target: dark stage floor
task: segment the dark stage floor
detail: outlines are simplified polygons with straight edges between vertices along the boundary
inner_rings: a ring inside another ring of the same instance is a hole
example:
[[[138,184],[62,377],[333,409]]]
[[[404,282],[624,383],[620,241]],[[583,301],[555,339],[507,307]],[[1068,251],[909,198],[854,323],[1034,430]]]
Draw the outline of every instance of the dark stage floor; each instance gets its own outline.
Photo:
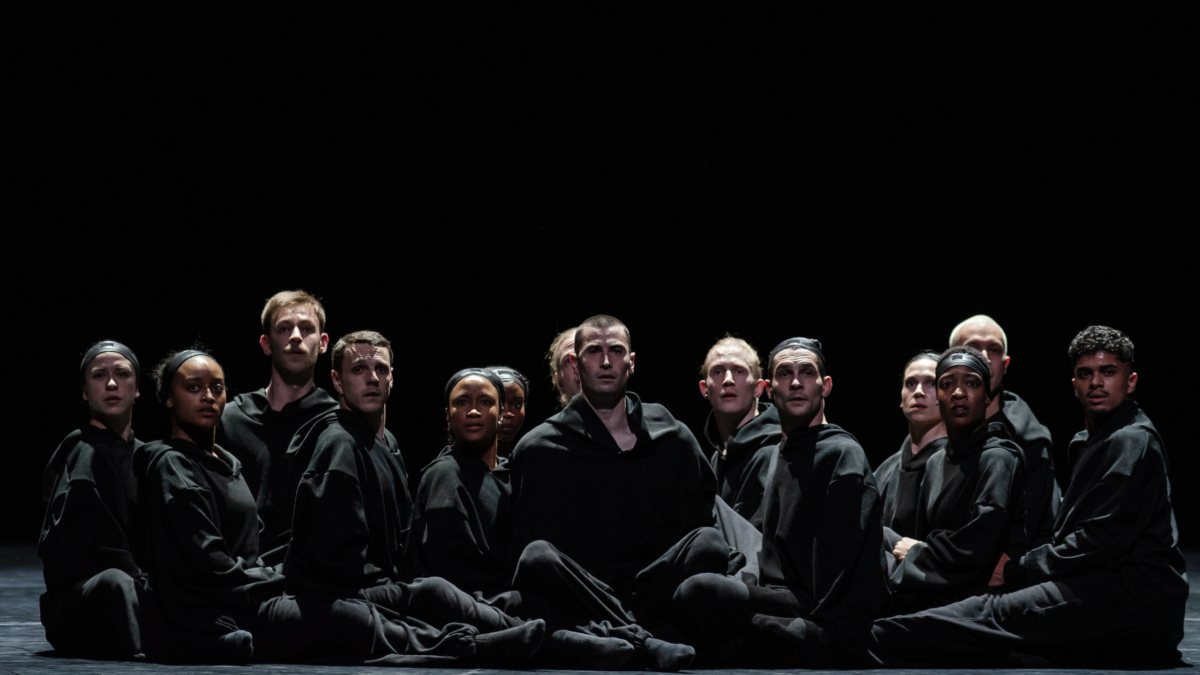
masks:
[[[40,562],[33,548],[0,545],[0,674],[67,673],[119,673],[244,671],[250,669],[275,673],[303,673],[307,675],[337,672],[386,671],[395,669],[283,665],[235,666],[167,666],[121,662],[102,662],[56,657],[45,639],[38,612],[38,597],[44,590]],[[1200,550],[1188,554],[1188,568],[1192,586],[1185,626],[1186,636],[1180,648],[1186,662],[1193,663],[1200,661]],[[480,675],[502,671],[430,669],[429,673],[441,675],[458,672]],[[1128,672],[1124,671],[1066,671],[1073,673],[1106,672]],[[992,670],[986,672],[990,675],[998,675],[1010,671]],[[942,672],[969,673],[982,671],[959,670]],[[738,671],[706,671],[715,675]],[[1024,670],[1013,672],[1030,673],[1045,671]],[[914,673],[922,671],[896,671]]]

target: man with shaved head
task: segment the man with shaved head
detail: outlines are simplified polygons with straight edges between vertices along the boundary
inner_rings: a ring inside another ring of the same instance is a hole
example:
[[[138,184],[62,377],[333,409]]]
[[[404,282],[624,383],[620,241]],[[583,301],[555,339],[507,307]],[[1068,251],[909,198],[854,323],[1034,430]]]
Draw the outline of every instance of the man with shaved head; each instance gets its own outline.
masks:
[[[1009,345],[1006,334],[996,321],[985,315],[976,315],[957,325],[950,335],[950,347],[969,346],[982,352],[988,360],[991,370],[991,402],[987,409],[987,423],[1001,423],[1009,439],[1022,448],[1025,468],[1025,526],[1027,543],[1032,549],[1050,540],[1061,497],[1061,490],[1055,479],[1051,436],[1048,428],[1041,424],[1024,400],[1014,393],[1003,388],[1003,380],[1011,360],[1008,350]]]
[[[729,548],[713,524],[715,477],[693,434],[661,405],[645,403],[626,387],[636,364],[629,329],[615,317],[598,315],[583,321],[575,335],[571,362],[577,369],[582,391],[560,412],[529,432],[515,447],[511,460],[513,499],[511,558],[514,562],[532,541],[547,540],[610,588],[632,619],[664,639],[670,634],[665,618],[675,590],[685,579],[702,572],[729,573],[741,567],[745,557]]]
[[[779,416],[782,439],[769,471],[762,509],[763,542],[759,554],[761,582],[754,584],[712,574],[699,575],[683,583],[676,595],[677,622],[695,642],[714,647],[740,638],[745,643],[744,657],[765,659],[759,665],[770,667],[820,667],[828,662],[795,649],[808,633],[832,626],[839,642],[831,646],[834,652],[850,651],[851,645],[868,637],[873,618],[887,606],[888,594],[880,517],[883,504],[864,451],[853,436],[827,419],[826,401],[833,389],[833,380],[827,373],[824,349],[816,339],[792,338],[775,347],[767,361],[771,395]]]
[[[713,407],[704,427],[702,437],[712,449],[711,464],[717,479],[718,496],[736,512],[757,528],[761,528],[760,507],[770,461],[781,438],[778,414],[772,404],[759,400],[766,386],[757,352],[744,340],[727,335],[710,348],[701,369],[700,393]]]

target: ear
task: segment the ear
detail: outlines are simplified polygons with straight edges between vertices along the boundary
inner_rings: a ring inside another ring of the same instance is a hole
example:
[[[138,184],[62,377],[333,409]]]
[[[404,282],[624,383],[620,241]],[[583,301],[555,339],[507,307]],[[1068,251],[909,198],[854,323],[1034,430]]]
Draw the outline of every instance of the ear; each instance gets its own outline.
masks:
[[[629,356],[630,362],[630,372],[631,376],[634,372],[635,360],[636,355],[634,352],[630,352]]]
[[[327,350],[329,341],[329,337],[326,333],[322,333],[320,338],[319,349],[319,354],[324,354]]]
[[[135,389],[135,396],[134,398],[136,399],[140,397],[140,390]]]
[[[447,424],[448,425],[450,420],[449,407],[445,408],[445,416]]]
[[[833,382],[831,376],[826,376],[824,379],[822,389],[822,394],[823,398],[827,398],[830,394],[832,390],[833,386]]]
[[[331,376],[332,382],[336,391],[340,396],[344,395],[342,384],[340,380],[340,373],[335,369],[331,369]]]
[[[755,389],[755,393],[754,395],[756,399],[761,398],[766,389],[767,384],[766,380],[759,379],[756,384]]]
[[[88,398],[87,393],[85,388],[81,387],[81,392],[82,400],[87,401],[88,401]]]
[[[173,394],[169,394],[165,402],[165,406],[169,409],[174,408]]]
[[[1131,394],[1135,392],[1138,377],[1137,372],[1130,373],[1129,380],[1127,390],[1127,394]]]
[[[699,389],[702,397],[708,400],[708,389],[706,380],[700,380],[699,383]]]
[[[1003,373],[1006,373],[1011,360],[1011,356],[1006,355],[1003,362]]]
[[[262,350],[264,354],[270,356],[271,352],[270,343],[267,335],[260,335],[260,345]]]
[[[569,362],[572,367],[577,367],[578,356],[574,353],[568,353]]]

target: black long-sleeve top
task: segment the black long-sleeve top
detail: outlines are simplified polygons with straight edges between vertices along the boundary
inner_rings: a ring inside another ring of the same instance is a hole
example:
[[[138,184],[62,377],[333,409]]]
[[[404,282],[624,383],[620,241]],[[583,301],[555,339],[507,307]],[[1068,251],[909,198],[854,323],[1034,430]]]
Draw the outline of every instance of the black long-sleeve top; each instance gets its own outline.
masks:
[[[511,484],[507,458],[500,457],[493,471],[480,459],[448,445],[438,457],[425,468],[417,491],[407,553],[410,564],[416,576],[436,576],[444,578],[463,590],[491,595],[505,590],[508,578],[505,572],[511,523]]]
[[[916,522],[926,464],[931,457],[946,446],[947,440],[944,436],[931,441],[913,455],[911,438],[906,436],[898,453],[885,460],[873,473],[883,500],[883,508],[881,518],[882,525],[905,537],[914,537],[917,531]]]
[[[915,539],[921,542],[912,546],[904,560],[897,565],[891,576],[892,587],[901,593],[917,595],[920,604],[949,602],[985,589],[1002,554],[1017,558],[1025,552],[1025,531],[1023,527],[1024,470],[1020,448],[1005,437],[1000,425],[984,423],[958,446],[948,444],[927,461],[918,511]]]
[[[291,481],[293,474],[298,477],[302,470],[293,472],[288,463],[287,452],[293,436],[307,421],[338,408],[338,402],[322,388],[315,386],[308,394],[276,411],[270,407],[265,388],[237,396],[223,411],[216,442],[240,460],[243,468],[243,476],[255,497],[259,516],[263,523],[259,544],[263,557],[274,563],[282,562],[283,548],[289,543],[292,514],[297,484]]]
[[[166,619],[176,627],[199,633],[218,634],[234,629],[264,601],[283,592],[283,578],[274,568],[263,566],[257,555],[259,523],[253,497],[241,474],[240,461],[216,445],[211,454],[180,438],[146,444],[135,452],[134,470],[139,479],[139,504],[145,525],[141,547],[150,577]]]
[[[988,423],[1001,423],[1010,439],[1022,449],[1024,464],[1024,503],[1025,511],[1024,526],[1029,547],[1034,548],[1051,541],[1062,494],[1055,475],[1052,440],[1049,429],[1040,423],[1026,402],[1011,391],[1003,390],[1000,396],[1001,410],[988,419]]]
[[[43,481],[43,495],[47,508],[39,539],[38,552],[43,562],[47,590],[51,592],[80,583],[107,569],[119,569],[135,579],[145,576],[134,555],[139,529],[137,509],[137,481],[133,471],[133,453],[144,444],[131,435],[128,440],[109,430],[89,424],[68,435],[57,448],[47,466]]]
[[[362,589],[392,581],[407,581],[411,578],[404,558],[412,507],[406,472],[395,437],[387,430],[381,438],[356,412],[340,409],[311,420],[295,435],[290,452],[293,466],[307,466],[298,482],[292,526],[292,536],[284,568],[290,593],[315,593],[326,599],[350,597]]]
[[[641,402],[634,393],[626,394],[627,423],[637,438],[634,448],[623,452],[584,397],[577,395],[565,409],[528,433],[515,448],[510,465],[513,483],[513,540],[510,548],[509,569],[530,541],[547,540],[620,594],[631,590],[635,576],[693,529],[714,523],[715,477],[693,434],[661,405]]]
[[[1115,602],[1128,602],[1128,609],[1178,643],[1183,637],[1183,617],[1189,592],[1184,559],[1178,547],[1178,533],[1171,504],[1167,459],[1159,432],[1132,398],[1117,408],[1093,434],[1083,430],[1074,437],[1067,451],[1073,474],[1055,524],[1053,540],[1007,563],[1004,570],[1005,590],[1013,590],[1047,581],[1066,580],[1087,575],[1109,579],[1129,592],[1112,595]]]
[[[837,425],[825,424],[805,429],[789,437],[780,445],[763,501],[763,539],[760,561],[762,585],[788,588],[797,597],[803,614],[818,623],[838,623],[856,630],[868,630],[872,619],[889,603],[880,518],[882,502],[865,453],[855,438]]]
[[[703,431],[702,437],[712,450],[711,465],[717,481],[717,493],[733,510],[746,519],[757,529],[761,530],[762,518],[760,509],[770,463],[782,438],[777,411],[772,403],[760,402],[758,406],[759,414],[734,431],[725,443],[721,440],[714,413],[710,412]]]

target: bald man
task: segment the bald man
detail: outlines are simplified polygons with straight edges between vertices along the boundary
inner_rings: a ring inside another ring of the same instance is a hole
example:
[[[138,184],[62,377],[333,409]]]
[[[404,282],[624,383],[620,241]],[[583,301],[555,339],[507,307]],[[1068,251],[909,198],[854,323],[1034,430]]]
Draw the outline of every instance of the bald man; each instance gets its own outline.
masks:
[[[1024,400],[1014,393],[1003,388],[1003,380],[1011,360],[1006,334],[995,320],[985,315],[976,315],[958,324],[950,334],[950,347],[967,346],[977,349],[987,357],[991,370],[991,402],[987,409],[987,423],[1000,423],[1010,439],[1022,449],[1025,468],[1025,518],[1026,542],[1031,549],[1049,542],[1053,535],[1053,526],[1061,498],[1061,490],[1055,479],[1051,436],[1048,428],[1041,424]]]
[[[761,516],[759,512],[770,461],[782,437],[777,412],[771,403],[759,401],[767,383],[762,380],[762,367],[757,352],[744,340],[727,335],[711,347],[701,368],[700,394],[713,406],[704,427],[702,437],[711,450],[711,464],[717,479],[717,495],[739,515],[761,530]]]

